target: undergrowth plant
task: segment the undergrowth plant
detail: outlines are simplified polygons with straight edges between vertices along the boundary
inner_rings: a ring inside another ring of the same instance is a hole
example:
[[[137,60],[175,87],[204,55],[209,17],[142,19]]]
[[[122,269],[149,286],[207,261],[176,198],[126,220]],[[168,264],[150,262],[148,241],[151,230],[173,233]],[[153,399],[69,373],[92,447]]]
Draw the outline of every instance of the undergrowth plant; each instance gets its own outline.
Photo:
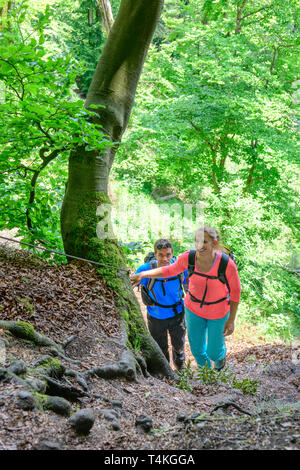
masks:
[[[202,367],[198,366],[197,370],[192,370],[190,360],[189,360],[185,369],[181,371],[177,371],[180,379],[177,388],[191,392],[193,391],[193,387],[189,380],[195,380],[204,385],[219,385],[223,383],[228,384],[232,387],[241,390],[245,394],[250,394],[255,395],[258,387],[259,381],[248,378],[239,381],[233,372],[229,371],[228,368],[224,368],[223,370],[219,371],[206,365]]]
[[[240,381],[237,380],[236,377],[233,377],[232,384],[233,387],[238,389],[242,391],[242,393],[254,395],[256,394],[258,386],[258,380],[255,380],[247,378]]]
[[[199,366],[197,369],[197,375],[194,377],[199,381],[204,384],[218,385],[222,383],[229,383],[230,380],[233,374],[233,373],[228,371],[228,368],[222,369],[222,370],[218,372],[215,368],[210,368],[207,364],[203,367]]]

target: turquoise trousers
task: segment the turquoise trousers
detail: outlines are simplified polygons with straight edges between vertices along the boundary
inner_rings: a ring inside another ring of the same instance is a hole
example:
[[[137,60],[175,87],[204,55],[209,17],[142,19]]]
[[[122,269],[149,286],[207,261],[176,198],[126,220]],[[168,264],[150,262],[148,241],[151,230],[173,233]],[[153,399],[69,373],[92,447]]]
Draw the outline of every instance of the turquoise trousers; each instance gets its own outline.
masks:
[[[205,319],[195,314],[185,307],[185,313],[187,332],[189,342],[191,351],[196,361],[198,366],[203,366],[207,365],[210,369],[212,366],[211,361],[214,362],[215,367],[218,367],[218,361],[222,360],[226,355],[225,338],[223,334],[225,324],[229,317],[229,313],[224,317],[220,319]]]

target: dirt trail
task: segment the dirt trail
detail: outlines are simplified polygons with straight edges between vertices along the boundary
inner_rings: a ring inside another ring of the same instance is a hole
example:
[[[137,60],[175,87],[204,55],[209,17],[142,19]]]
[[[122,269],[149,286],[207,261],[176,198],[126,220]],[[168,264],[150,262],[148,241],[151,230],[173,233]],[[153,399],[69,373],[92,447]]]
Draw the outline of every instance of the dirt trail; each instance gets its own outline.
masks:
[[[94,426],[87,436],[78,435],[71,429],[66,416],[60,416],[49,410],[22,410],[18,404],[18,393],[23,390],[22,384],[0,378],[0,449],[43,449],[48,448],[71,449],[118,450],[147,450],[248,449],[299,449],[300,441],[299,413],[300,383],[299,365],[293,360],[291,347],[281,344],[258,342],[253,340],[250,333],[237,332],[227,340],[229,372],[233,374],[230,380],[226,377],[218,383],[206,383],[194,377],[189,381],[190,391],[185,388],[181,389],[168,381],[139,376],[138,383],[129,382],[124,379],[108,380],[96,377],[91,378],[87,395],[71,403],[72,413],[81,408],[92,408],[96,418]],[[40,332],[60,343],[74,334],[74,338],[65,351],[71,359],[80,361],[81,366],[72,363],[72,368],[76,371],[114,362],[119,359],[122,348],[120,344],[120,322],[113,294],[104,282],[100,281],[93,269],[87,266],[50,266],[45,263],[32,260],[26,253],[9,248],[0,250],[0,320],[21,320],[29,322]],[[30,341],[18,340],[4,330],[0,330],[1,341],[4,346],[0,371],[9,367],[16,360],[23,360],[29,370],[31,364],[42,356],[51,354],[51,348],[34,346]],[[135,422],[142,414],[151,418],[152,426],[150,433],[142,432]],[[255,393],[233,386],[232,377],[239,383],[246,385],[258,381]],[[117,402],[119,407],[117,425],[105,417]],[[186,342],[186,356],[195,365]],[[69,369],[71,364],[61,359],[62,364]],[[69,376],[69,383],[78,386],[73,378]]]

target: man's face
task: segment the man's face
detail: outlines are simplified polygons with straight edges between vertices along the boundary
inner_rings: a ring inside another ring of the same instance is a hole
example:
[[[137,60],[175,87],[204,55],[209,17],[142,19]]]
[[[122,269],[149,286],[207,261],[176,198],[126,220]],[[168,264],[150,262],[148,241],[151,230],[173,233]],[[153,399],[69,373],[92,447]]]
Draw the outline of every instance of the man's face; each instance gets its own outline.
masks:
[[[157,266],[159,267],[171,265],[170,264],[173,256],[173,252],[171,248],[163,248],[159,250],[157,249],[155,253],[155,258],[156,258],[158,263]]]

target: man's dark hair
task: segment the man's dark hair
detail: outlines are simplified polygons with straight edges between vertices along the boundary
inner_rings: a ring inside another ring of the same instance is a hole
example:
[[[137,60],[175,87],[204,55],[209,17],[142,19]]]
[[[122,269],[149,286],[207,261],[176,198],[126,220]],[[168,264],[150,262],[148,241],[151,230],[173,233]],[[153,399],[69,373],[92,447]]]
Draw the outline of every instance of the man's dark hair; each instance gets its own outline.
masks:
[[[156,241],[154,245],[154,252],[157,252],[155,251],[160,250],[166,248],[171,248],[173,253],[173,248],[172,244],[169,240],[165,239],[160,239]]]

